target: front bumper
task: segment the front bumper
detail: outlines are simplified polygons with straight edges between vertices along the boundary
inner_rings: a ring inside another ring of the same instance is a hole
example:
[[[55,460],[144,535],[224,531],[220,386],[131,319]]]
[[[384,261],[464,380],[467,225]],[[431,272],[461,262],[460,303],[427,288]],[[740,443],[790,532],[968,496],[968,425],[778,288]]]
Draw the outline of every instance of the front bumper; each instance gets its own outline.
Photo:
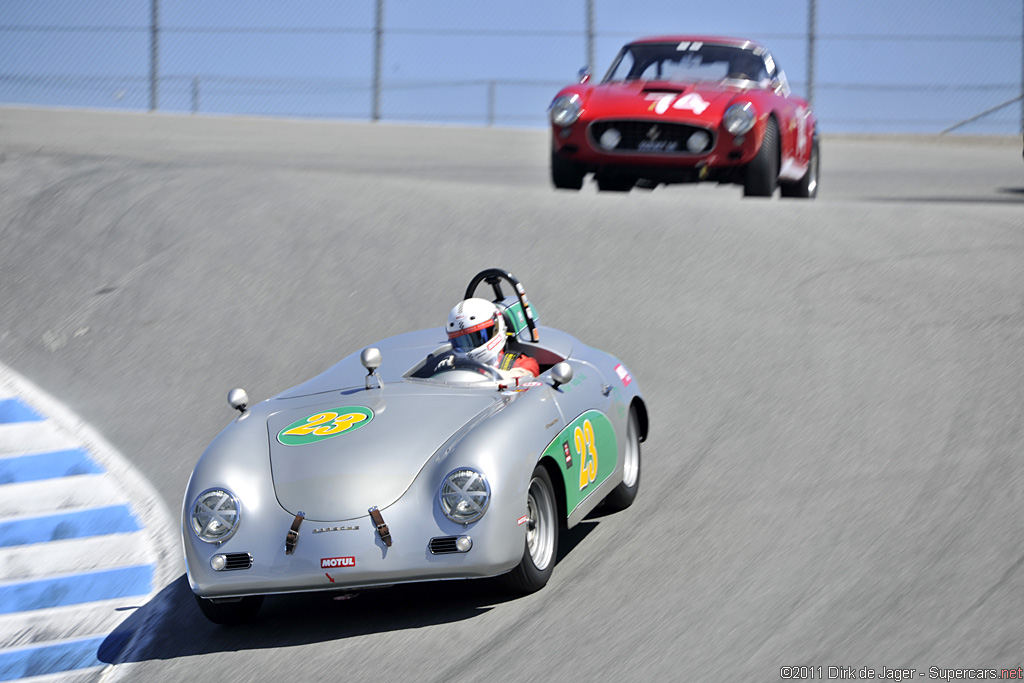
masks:
[[[336,522],[303,521],[293,554],[286,554],[285,539],[294,517],[278,505],[255,518],[242,518],[238,532],[219,547],[199,541],[189,527],[183,527],[183,541],[189,582],[194,593],[205,598],[346,589],[420,581],[494,576],[510,570],[520,561],[525,545],[525,527],[516,524],[523,511],[495,509],[496,500],[483,518],[467,527],[444,518],[434,503],[428,508],[403,499],[381,512],[392,534],[392,546],[385,546],[369,516]],[[431,552],[431,539],[452,539],[469,535],[473,547],[467,552]],[[210,560],[220,553],[245,566],[244,555],[251,555],[251,567],[214,571]]]
[[[629,175],[668,182],[684,182],[728,177],[745,167],[757,155],[762,135],[761,127],[757,126],[744,135],[734,136],[723,129],[691,124],[667,122],[663,119],[636,118],[625,120],[616,119],[613,124],[631,132],[624,135],[622,144],[626,149],[605,149],[600,142],[600,135],[608,128],[610,121],[606,119],[589,120],[584,118],[569,126],[552,126],[552,149],[555,154],[578,165],[582,171],[605,175]],[[700,153],[691,153],[684,147],[688,129],[705,131],[713,141],[710,148]],[[682,132],[676,134],[677,139],[666,141],[663,131],[669,126],[678,127]]]

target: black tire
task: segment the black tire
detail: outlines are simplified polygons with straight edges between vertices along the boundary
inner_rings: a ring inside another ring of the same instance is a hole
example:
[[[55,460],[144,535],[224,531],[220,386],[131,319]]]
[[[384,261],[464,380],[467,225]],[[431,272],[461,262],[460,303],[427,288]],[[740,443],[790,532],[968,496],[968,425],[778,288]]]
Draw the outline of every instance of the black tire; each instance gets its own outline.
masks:
[[[628,192],[633,188],[636,183],[636,179],[631,177],[612,176],[614,177],[597,177],[597,183],[599,191],[622,192]]]
[[[527,504],[528,527],[523,556],[519,564],[510,572],[501,577],[506,588],[518,594],[532,593],[544,587],[550,578],[557,556],[559,529],[558,506],[550,476],[542,465],[538,464],[534,469],[528,491]]]
[[[253,620],[261,607],[264,596],[247,596],[235,601],[214,601],[195,595],[196,602],[205,617],[213,623],[223,625],[239,625]]]
[[[555,188],[559,189],[578,190],[582,189],[585,173],[577,164],[558,155],[556,152],[552,151],[550,166],[552,182]]]
[[[820,156],[817,138],[815,137],[812,142],[811,153],[807,171],[801,179],[794,183],[780,183],[781,196],[785,197],[804,198],[816,198],[820,166]]]
[[[624,460],[624,480],[605,498],[604,505],[610,511],[617,511],[626,509],[633,503],[639,490],[641,469],[641,455],[639,422],[635,410],[631,408],[628,419]]]
[[[746,167],[744,179],[744,197],[772,197],[778,183],[779,161],[777,125],[774,118],[769,117],[760,149],[754,158]]]

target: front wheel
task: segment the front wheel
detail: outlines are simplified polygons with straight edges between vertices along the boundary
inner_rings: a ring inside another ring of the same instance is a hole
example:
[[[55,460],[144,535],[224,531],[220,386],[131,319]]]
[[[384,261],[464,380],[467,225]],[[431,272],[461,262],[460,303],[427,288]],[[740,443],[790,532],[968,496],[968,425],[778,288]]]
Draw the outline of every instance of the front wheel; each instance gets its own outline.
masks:
[[[641,461],[640,432],[635,409],[630,409],[627,427],[625,449],[623,459],[623,481],[604,499],[605,506],[611,511],[623,510],[632,504],[638,492],[640,483]]]
[[[539,590],[548,582],[555,563],[558,544],[559,526],[554,488],[549,475],[544,467],[538,463],[533,472],[527,495],[527,530],[524,551],[521,561],[512,571],[502,577],[507,588],[519,594],[527,594]]]
[[[754,158],[746,167],[744,179],[744,197],[771,197],[774,193],[778,181],[779,165],[778,142],[778,134],[777,125],[774,118],[768,117],[761,146]]]
[[[552,150],[550,165],[552,183],[556,189],[580,190],[582,188],[585,172],[575,163],[562,157]]]
[[[243,597],[236,600],[221,600],[215,601],[195,595],[196,601],[205,618],[214,623],[224,625],[237,625],[249,622],[255,617],[263,602],[264,596],[260,595]]]

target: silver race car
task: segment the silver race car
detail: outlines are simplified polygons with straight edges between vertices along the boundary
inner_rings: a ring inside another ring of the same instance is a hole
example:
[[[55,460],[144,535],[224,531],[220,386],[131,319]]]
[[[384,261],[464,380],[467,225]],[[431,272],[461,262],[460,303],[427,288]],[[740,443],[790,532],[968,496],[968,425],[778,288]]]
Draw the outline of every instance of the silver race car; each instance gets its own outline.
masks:
[[[250,407],[242,389],[231,390],[227,401],[242,414],[214,439],[195,466],[183,501],[182,536],[190,586],[204,615],[214,623],[242,623],[256,615],[265,594],[353,589],[432,580],[499,576],[512,591],[525,594],[544,587],[554,566],[560,529],[574,526],[602,502],[608,510],[626,509],[633,501],[640,484],[640,445],[648,432],[648,414],[636,380],[622,362],[556,329],[540,327],[521,284],[507,271],[492,268],[474,276],[465,295],[469,300],[481,285],[489,285],[507,326],[507,346],[538,361],[541,373],[537,378],[506,379],[494,368],[454,354],[441,327],[393,336],[346,358],[313,379]]]

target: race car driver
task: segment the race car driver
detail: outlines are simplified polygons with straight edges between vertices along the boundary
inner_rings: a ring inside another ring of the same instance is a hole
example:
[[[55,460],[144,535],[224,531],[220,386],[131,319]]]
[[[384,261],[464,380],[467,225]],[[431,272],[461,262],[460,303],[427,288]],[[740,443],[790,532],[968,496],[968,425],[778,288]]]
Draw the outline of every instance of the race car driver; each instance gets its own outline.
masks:
[[[535,377],[540,374],[539,364],[534,358],[518,352],[506,350],[507,331],[503,315],[494,304],[484,299],[470,298],[459,303],[449,312],[446,331],[456,357],[462,356],[477,362],[496,367],[504,379]]]

